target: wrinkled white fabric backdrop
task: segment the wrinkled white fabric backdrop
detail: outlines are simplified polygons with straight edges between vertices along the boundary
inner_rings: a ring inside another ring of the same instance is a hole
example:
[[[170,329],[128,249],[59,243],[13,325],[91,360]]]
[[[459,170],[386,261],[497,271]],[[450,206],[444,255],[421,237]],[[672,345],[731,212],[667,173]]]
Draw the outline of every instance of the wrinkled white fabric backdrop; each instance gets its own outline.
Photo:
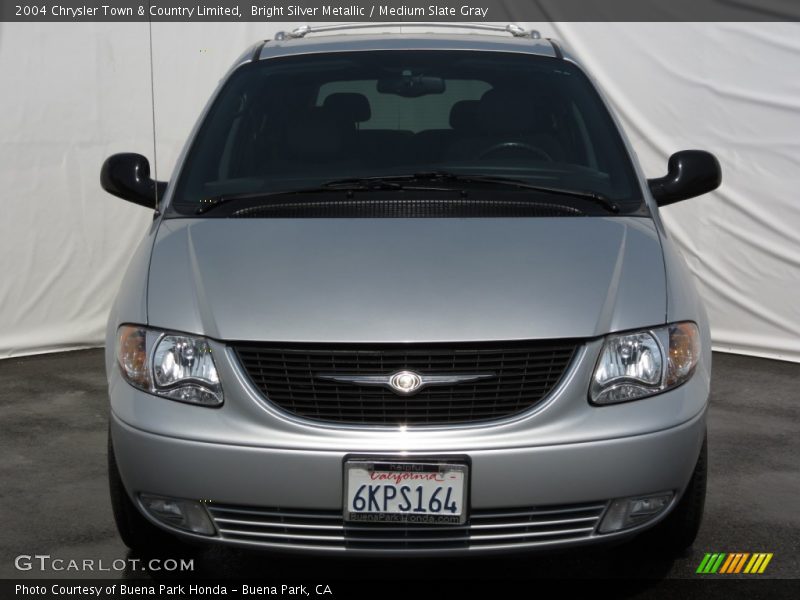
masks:
[[[606,92],[622,120],[648,176],[663,175],[669,153],[686,148],[708,149],[718,155],[724,170],[724,186],[712,194],[664,209],[663,216],[695,275],[708,309],[716,349],[800,361],[800,39],[799,24],[570,23],[535,26],[545,35],[567,40]],[[0,242],[0,358],[102,344],[106,315],[131,253],[151,218],[151,212],[106,195],[97,183],[101,163],[111,152],[132,151],[154,157],[148,23],[103,24],[1,23],[0,28],[0,189],[3,195]],[[167,178],[189,131],[221,75],[246,46],[293,24],[221,23],[161,24],[152,27],[158,177]]]

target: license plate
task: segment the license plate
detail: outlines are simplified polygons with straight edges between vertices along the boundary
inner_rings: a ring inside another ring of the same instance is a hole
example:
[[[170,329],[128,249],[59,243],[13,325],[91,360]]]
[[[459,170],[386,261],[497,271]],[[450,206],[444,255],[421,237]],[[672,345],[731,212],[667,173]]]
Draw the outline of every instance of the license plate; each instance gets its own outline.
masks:
[[[425,462],[400,462],[365,460],[345,461],[344,485],[345,495],[344,519],[348,521],[394,523],[443,524],[462,524],[466,519],[467,468],[466,464]]]

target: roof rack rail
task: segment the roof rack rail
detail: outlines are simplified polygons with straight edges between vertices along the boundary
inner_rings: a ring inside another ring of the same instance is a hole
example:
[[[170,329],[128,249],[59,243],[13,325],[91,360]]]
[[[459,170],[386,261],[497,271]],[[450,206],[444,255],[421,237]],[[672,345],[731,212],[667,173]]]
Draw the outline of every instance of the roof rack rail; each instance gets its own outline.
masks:
[[[311,33],[357,29],[395,27],[437,27],[484,30],[508,33],[515,37],[538,39],[542,38],[537,30],[527,30],[519,25],[512,23],[505,25],[494,25],[482,23],[447,23],[425,22],[387,22],[383,23],[352,23],[316,26],[302,25],[290,31],[280,31],[275,35],[274,40],[281,40],[302,38]]]

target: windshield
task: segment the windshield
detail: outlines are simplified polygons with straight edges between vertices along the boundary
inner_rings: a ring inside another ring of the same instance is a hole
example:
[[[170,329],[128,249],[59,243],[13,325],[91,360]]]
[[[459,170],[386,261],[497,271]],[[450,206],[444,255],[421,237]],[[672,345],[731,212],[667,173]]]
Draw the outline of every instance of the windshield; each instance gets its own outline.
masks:
[[[203,203],[215,198],[309,189],[335,180],[386,177],[433,171],[496,178],[512,178],[535,186],[596,194],[617,203],[622,214],[640,210],[642,203],[631,163],[615,125],[587,77],[575,66],[563,60],[512,53],[468,51],[373,51],[306,55],[263,60],[239,68],[222,89],[201,126],[180,175],[172,205],[177,214],[195,214]]]

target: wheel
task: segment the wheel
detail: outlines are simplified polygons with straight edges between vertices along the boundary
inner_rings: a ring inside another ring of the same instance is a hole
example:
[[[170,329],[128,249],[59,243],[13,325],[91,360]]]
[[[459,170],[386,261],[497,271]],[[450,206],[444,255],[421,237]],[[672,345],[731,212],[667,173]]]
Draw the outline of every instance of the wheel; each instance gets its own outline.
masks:
[[[704,439],[700,454],[690,481],[687,487],[678,503],[669,515],[652,529],[642,534],[639,541],[653,551],[672,556],[679,556],[692,546],[697,536],[701,523],[704,511],[707,480],[707,439]]]
[[[541,149],[523,142],[508,141],[496,144],[482,151],[478,157],[480,159],[488,157],[492,154],[504,151],[515,151],[523,153],[532,154],[540,157],[549,162],[553,162],[553,158],[548,153]]]
[[[143,516],[131,500],[122,482],[116,462],[111,437],[109,429],[107,454],[108,460],[108,475],[111,505],[116,526],[120,536],[127,547],[145,556],[157,555],[166,552],[187,548],[179,539],[155,526]]]

